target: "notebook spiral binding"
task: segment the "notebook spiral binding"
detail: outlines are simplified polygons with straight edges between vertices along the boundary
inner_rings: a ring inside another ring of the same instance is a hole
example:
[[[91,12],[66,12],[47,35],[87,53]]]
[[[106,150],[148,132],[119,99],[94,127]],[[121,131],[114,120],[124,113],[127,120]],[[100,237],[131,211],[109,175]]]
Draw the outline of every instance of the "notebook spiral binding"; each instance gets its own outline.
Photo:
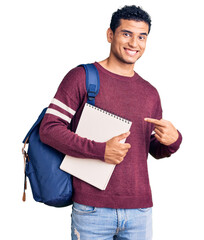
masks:
[[[128,120],[120,116],[118,116],[112,113],[108,112],[103,109],[100,108],[87,103],[86,104],[87,106],[95,109],[99,111],[109,115],[113,117],[126,123],[131,124],[131,121]]]

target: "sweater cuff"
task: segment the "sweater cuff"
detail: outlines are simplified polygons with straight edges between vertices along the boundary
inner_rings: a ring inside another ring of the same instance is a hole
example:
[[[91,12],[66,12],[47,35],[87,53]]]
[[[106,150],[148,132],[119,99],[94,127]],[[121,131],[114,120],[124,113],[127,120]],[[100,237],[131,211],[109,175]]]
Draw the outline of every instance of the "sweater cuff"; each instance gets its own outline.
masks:
[[[176,152],[179,148],[182,141],[182,137],[181,133],[177,130],[179,134],[179,136],[177,140],[175,142],[168,146],[168,151],[172,154]]]
[[[105,161],[104,157],[105,155],[106,142],[97,142],[93,141],[94,143],[94,150],[96,154],[97,152],[96,158],[100,160]]]

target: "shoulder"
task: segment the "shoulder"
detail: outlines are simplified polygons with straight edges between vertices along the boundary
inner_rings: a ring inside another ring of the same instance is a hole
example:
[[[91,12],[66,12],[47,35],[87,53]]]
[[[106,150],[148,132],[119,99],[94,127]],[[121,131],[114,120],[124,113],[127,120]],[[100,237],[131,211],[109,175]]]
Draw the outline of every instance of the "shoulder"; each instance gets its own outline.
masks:
[[[85,79],[86,77],[84,68],[81,66],[77,66],[69,71],[64,77],[60,85],[60,88],[66,92],[69,88],[69,90],[71,89],[73,90],[82,89],[80,90],[84,89],[85,85]]]
[[[137,75],[137,81],[138,83],[141,87],[144,93],[145,94],[152,97],[159,98],[159,94],[158,91],[155,86],[154,86],[148,81],[144,79],[138,74]]]

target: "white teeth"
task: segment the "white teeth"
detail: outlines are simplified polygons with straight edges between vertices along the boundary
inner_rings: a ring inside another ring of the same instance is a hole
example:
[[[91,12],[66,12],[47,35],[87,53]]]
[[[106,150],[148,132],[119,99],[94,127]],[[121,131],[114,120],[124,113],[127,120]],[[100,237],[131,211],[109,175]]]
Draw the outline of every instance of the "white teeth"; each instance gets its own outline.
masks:
[[[135,49],[134,51],[129,49],[125,49],[128,54],[132,56],[134,56],[137,52]]]

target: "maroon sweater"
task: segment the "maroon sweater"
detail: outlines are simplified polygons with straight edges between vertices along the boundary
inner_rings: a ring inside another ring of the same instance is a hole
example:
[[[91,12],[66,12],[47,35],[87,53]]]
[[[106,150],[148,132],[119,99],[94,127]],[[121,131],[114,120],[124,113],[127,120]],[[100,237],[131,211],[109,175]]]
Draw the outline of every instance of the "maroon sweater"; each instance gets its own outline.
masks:
[[[125,77],[110,72],[105,69],[99,64],[95,62],[100,78],[100,91],[96,98],[95,105],[107,111],[128,119],[133,122],[130,130],[131,134],[126,141],[131,144],[131,148],[122,162],[116,166],[114,171],[108,184],[106,190],[102,191],[73,176],[73,189],[74,187],[73,201],[90,206],[114,208],[144,208],[153,206],[148,174],[147,163],[148,152],[157,159],[170,156],[173,153],[177,151],[183,138],[180,133],[177,141],[170,146],[166,146],[158,142],[152,133],[154,125],[143,120],[146,117],[162,119],[162,110],[159,96],[157,91],[151,84],[144,80],[136,73],[131,77]],[[48,108],[40,127],[40,136],[42,141],[65,154],[77,157],[90,158],[104,160],[105,147],[106,143],[101,143],[82,138],[73,132],[75,132],[84,105],[87,101],[87,95],[85,83],[85,70],[81,67],[76,67],[69,72],[64,78],[59,87],[56,94]]]

